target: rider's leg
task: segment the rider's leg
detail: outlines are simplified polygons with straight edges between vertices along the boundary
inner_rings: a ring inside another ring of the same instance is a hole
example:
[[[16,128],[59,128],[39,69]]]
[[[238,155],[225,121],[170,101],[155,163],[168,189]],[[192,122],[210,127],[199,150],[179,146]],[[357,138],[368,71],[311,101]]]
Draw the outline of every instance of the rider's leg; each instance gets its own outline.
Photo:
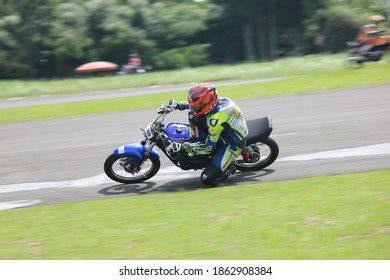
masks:
[[[237,156],[241,153],[242,149],[240,148],[228,145],[226,145],[218,149],[215,156],[213,160],[206,168],[201,175],[201,179],[205,187],[214,187],[219,183],[225,180],[230,174],[235,172],[231,166]]]

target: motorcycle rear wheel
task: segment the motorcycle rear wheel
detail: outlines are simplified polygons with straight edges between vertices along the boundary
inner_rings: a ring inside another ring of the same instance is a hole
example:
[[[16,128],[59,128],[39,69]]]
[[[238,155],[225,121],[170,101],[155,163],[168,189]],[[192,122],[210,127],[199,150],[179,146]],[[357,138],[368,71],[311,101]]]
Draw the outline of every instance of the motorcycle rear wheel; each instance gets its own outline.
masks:
[[[235,163],[236,169],[243,171],[255,171],[263,169],[270,165],[275,161],[279,154],[279,149],[278,145],[275,140],[270,137],[262,142],[260,142],[250,145],[256,153],[260,154],[260,158],[254,162],[245,162],[241,156],[236,159]]]
[[[147,180],[151,178],[159,171],[160,167],[160,162],[159,158],[148,158],[143,164],[138,172],[131,173],[124,168],[121,164],[125,163],[129,164],[133,159],[135,162],[135,159],[130,157],[121,157],[114,154],[111,154],[106,160],[104,164],[104,170],[107,176],[111,179],[117,182],[126,184],[130,184],[139,183]]]

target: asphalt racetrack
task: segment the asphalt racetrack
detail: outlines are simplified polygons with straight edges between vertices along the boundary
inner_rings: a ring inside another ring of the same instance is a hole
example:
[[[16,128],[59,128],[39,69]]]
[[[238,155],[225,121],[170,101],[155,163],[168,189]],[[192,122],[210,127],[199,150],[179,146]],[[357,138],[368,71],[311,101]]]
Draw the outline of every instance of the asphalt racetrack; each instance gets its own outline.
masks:
[[[196,191],[202,189],[199,177],[201,171],[182,171],[176,167],[161,153],[161,168],[159,173],[147,182],[133,185],[122,185],[110,180],[103,172],[103,164],[106,158],[117,147],[142,140],[142,133],[138,127],[147,124],[157,116],[155,109],[122,112],[13,123],[0,124],[0,210],[37,205],[45,205],[161,192],[186,191]],[[279,159],[265,170],[257,172],[236,173],[227,183],[231,187],[256,182],[263,182],[386,169],[390,169],[390,84],[378,86],[261,98],[236,100],[247,119],[271,115],[275,129],[271,135],[279,144],[280,152]],[[173,112],[168,116],[167,121],[186,121],[186,112]],[[156,93],[156,108],[161,104]]]

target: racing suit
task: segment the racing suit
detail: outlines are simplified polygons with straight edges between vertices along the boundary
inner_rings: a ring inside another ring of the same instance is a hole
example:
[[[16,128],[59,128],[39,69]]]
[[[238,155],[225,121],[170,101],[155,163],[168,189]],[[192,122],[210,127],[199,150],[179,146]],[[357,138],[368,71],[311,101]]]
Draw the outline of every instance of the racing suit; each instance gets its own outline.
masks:
[[[194,117],[190,111],[189,115],[189,119],[191,123],[196,125],[208,132],[206,140],[202,143],[188,143],[195,154],[215,154],[212,161],[201,174],[201,181],[207,186],[214,186],[227,178],[227,170],[245,146],[248,130],[246,122],[240,108],[230,99],[225,97],[221,97],[218,104],[211,113],[206,116]],[[177,108],[180,110],[189,109],[188,103],[178,103]]]

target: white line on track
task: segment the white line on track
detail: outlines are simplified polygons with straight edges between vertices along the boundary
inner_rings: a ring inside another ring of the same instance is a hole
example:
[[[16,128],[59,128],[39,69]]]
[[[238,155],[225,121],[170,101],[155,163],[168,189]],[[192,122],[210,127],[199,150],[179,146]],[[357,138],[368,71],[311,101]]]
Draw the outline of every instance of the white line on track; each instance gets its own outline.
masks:
[[[99,185],[112,183],[116,183],[109,178],[108,178],[105,173],[101,173],[101,174],[91,177],[74,180],[61,181],[53,182],[47,182],[25,183],[14,184],[0,185],[0,193],[7,193],[23,191],[31,191],[43,189],[54,188],[81,188]],[[155,181],[162,181],[177,180],[189,178],[194,177],[193,172],[186,172],[182,171],[176,166],[172,166],[165,168],[161,169],[157,175],[152,179]],[[178,170],[182,172],[181,174],[178,174]]]
[[[278,137],[285,136],[296,135],[300,133],[286,133],[284,134],[279,134],[271,135],[271,137]]]
[[[390,143],[384,143],[382,144],[372,145],[345,149],[341,149],[328,151],[319,152],[306,154],[291,156],[280,158],[277,161],[281,162],[286,161],[304,161],[322,159],[327,159],[349,157],[362,156],[366,156],[383,155],[390,154]]]
[[[37,204],[41,202],[40,200],[20,200],[18,201],[1,202],[0,205],[0,211],[3,210],[8,210],[18,208],[31,206]]]

